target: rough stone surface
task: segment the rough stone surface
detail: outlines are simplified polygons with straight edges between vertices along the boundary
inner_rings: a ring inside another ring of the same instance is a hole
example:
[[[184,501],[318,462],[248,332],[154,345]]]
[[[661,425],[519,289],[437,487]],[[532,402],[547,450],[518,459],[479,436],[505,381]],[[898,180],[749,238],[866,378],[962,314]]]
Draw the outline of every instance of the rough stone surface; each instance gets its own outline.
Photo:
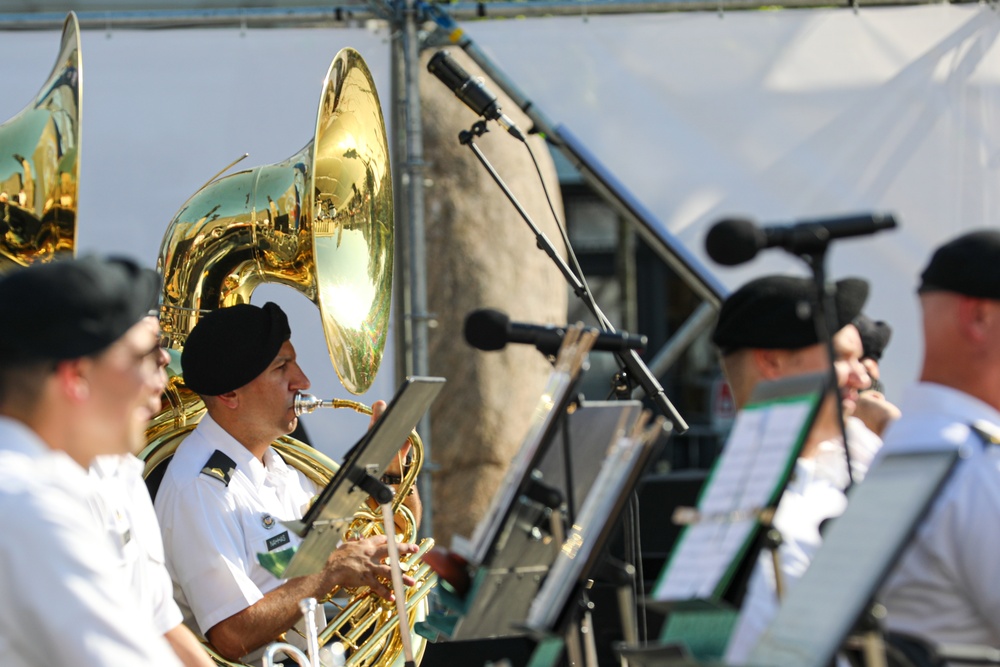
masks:
[[[508,313],[513,321],[552,324],[566,324],[568,285],[551,259],[539,249],[529,227],[470,150],[459,143],[458,134],[474,124],[476,115],[426,70],[427,54],[420,72],[427,187],[426,194],[427,285],[429,308],[438,323],[429,333],[429,365],[431,374],[445,376],[449,381],[431,411],[433,461],[440,467],[433,477],[433,535],[440,545],[449,547],[453,535],[470,536],[487,509],[523,439],[552,367],[532,346],[510,345],[497,352],[481,352],[464,343],[463,328],[465,316],[477,308],[494,308]],[[564,256],[564,246],[530,156],[524,145],[491,122],[487,133],[475,141],[541,231]],[[563,213],[555,168],[543,139],[534,135],[528,138],[560,219]],[[494,83],[487,84],[499,97],[502,109],[526,132],[532,124]],[[483,76],[482,71],[458,48],[448,51],[472,76]]]

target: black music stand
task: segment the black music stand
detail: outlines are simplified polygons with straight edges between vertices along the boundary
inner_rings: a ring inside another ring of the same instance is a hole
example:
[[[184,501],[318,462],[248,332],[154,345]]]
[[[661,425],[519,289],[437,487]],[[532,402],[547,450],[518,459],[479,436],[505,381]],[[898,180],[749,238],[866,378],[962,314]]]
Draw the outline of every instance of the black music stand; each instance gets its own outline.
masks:
[[[586,577],[593,571],[620,514],[646,467],[665,442],[669,433],[665,421],[658,421],[644,431],[642,422],[612,442],[568,535],[545,580],[532,603],[524,625],[527,630],[536,636],[561,635],[566,631],[567,625],[575,622],[574,604]]]
[[[826,393],[827,374],[818,372],[757,384],[748,403],[741,409],[726,444],[702,488],[696,508],[676,508],[674,521],[685,526],[645,606],[668,614],[658,645],[618,647],[619,654],[638,664],[649,665],[717,660],[721,656],[736,618],[736,612],[724,599],[742,563],[754,563],[762,546],[760,536],[780,498]]]
[[[368,478],[378,480],[443,387],[445,379],[438,377],[417,377],[408,377],[399,388],[382,415],[350,451],[345,460],[300,522],[295,522],[290,527],[304,539],[281,576],[288,579],[321,571],[328,557],[341,541],[344,527],[351,521],[356,510],[370,494],[365,488]]]
[[[558,483],[559,474],[570,474],[558,464],[565,463],[571,469],[575,468],[579,484],[585,491],[594,481],[609,449],[626,429],[633,428],[642,410],[641,403],[635,401],[606,402],[592,407],[584,402],[566,421],[573,455],[571,461],[561,461],[560,450],[551,447],[538,466],[530,469],[526,477],[518,483],[518,491],[504,521],[492,539],[487,558],[477,569],[469,592],[463,602],[462,614],[451,633],[454,640],[526,635],[525,621],[539,588],[550,574],[550,569],[564,544],[565,500],[577,490],[549,486],[549,482]],[[542,492],[537,491],[539,483],[545,485]]]
[[[862,484],[854,487],[845,513],[833,522],[811,564],[802,577],[781,603],[777,614],[749,656],[747,664],[774,667],[827,667],[863,614],[940,490],[947,481],[962,453],[958,448],[887,455],[873,467]]]
[[[776,507],[824,397],[827,378],[825,372],[785,378],[758,384],[746,406],[740,411],[726,444],[700,494],[697,508],[677,508],[687,512],[675,512],[674,521],[686,525],[653,591],[653,600],[669,611],[679,603],[720,600],[740,563],[748,556],[762,523],[767,523],[767,511]]]

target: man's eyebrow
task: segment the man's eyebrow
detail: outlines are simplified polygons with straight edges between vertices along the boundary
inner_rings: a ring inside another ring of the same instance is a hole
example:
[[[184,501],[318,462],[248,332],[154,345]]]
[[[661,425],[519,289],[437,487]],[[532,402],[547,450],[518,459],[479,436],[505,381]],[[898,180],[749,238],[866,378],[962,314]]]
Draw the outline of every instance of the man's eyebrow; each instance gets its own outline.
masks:
[[[271,365],[272,367],[295,359],[295,356],[291,354],[279,354],[274,360]]]

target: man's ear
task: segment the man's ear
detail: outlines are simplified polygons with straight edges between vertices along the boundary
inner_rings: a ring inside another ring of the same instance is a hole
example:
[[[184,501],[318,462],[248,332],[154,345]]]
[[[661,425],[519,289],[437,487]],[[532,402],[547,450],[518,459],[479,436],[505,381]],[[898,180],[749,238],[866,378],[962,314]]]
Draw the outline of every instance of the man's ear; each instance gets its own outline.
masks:
[[[218,400],[221,404],[228,408],[233,409],[237,408],[239,405],[239,397],[236,390],[215,396],[214,398]]]
[[[998,325],[997,319],[1000,315],[992,302],[988,300],[969,297],[961,297],[958,306],[958,321],[964,335],[970,340],[976,343],[982,344],[992,341],[993,337],[992,333]]]
[[[85,402],[90,396],[90,385],[87,375],[87,370],[90,360],[86,359],[63,360],[57,363],[54,373],[59,389],[67,398],[76,403]]]
[[[784,365],[785,356],[783,350],[758,349],[751,350],[754,365],[757,371],[762,378],[766,380],[772,380],[782,377],[784,370]]]

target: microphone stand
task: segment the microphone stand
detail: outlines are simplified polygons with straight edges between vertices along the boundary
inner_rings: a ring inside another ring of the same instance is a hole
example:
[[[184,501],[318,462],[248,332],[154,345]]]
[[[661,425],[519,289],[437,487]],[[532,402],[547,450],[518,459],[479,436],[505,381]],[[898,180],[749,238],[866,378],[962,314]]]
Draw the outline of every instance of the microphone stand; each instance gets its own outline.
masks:
[[[459,140],[462,145],[468,146],[475,156],[487,171],[535,235],[537,247],[544,251],[556,265],[562,273],[577,297],[582,300],[590,311],[604,327],[614,333],[614,328],[598,310],[588,295],[586,288],[566,263],[558,254],[548,237],[538,228],[474,141],[475,137],[481,136],[488,131],[486,121],[481,119],[474,123],[470,129],[459,132]],[[634,350],[623,352],[615,352],[625,369],[615,380],[619,384],[636,381],[670,421],[676,433],[683,433],[689,429],[688,425],[670,401],[658,381]]]
[[[834,409],[839,429],[842,437],[848,478],[848,490],[854,483],[846,426],[841,402],[835,363],[836,358],[831,336],[837,331],[836,307],[834,286],[827,283],[825,259],[830,239],[817,234],[814,240],[810,238],[808,243],[790,252],[805,261],[811,270],[819,307],[813,311],[813,321],[820,341],[825,347],[828,359],[828,392],[834,395]]]

